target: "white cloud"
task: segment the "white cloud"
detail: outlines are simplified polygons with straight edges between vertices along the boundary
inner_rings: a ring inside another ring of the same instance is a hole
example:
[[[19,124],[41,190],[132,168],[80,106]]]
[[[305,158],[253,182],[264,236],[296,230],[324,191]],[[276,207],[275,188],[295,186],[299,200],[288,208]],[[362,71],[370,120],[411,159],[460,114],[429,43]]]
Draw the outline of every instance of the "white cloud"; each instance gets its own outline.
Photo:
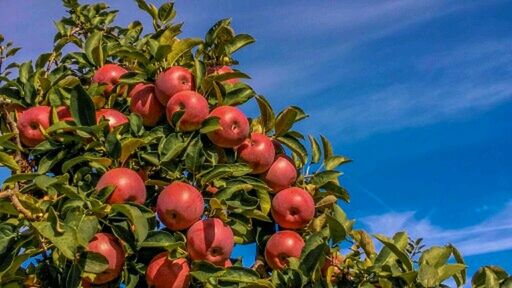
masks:
[[[507,203],[502,211],[477,224],[457,229],[446,229],[432,223],[428,218],[418,219],[415,212],[411,211],[401,212],[391,212],[380,215],[375,215],[364,217],[360,220],[368,229],[371,233],[378,233],[390,236],[399,231],[407,231],[412,238],[424,238],[425,243],[429,245],[443,245],[449,243],[454,244],[462,253],[465,256],[477,255],[508,250],[512,250],[512,201]]]

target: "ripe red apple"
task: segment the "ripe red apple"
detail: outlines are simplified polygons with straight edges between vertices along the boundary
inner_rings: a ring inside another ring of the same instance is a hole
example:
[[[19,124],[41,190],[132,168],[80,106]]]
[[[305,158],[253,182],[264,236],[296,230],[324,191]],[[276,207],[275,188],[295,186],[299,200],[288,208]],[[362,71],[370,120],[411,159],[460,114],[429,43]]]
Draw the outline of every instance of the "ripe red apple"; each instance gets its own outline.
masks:
[[[214,116],[219,118],[220,129],[213,131],[207,134],[208,138],[216,145],[223,148],[233,148],[243,143],[247,138],[249,134],[249,123],[243,112],[236,108],[231,106],[221,106],[214,109],[210,114],[210,116]]]
[[[271,210],[272,215],[278,225],[284,228],[291,229],[299,229],[305,227],[315,215],[315,204],[311,195],[306,191],[297,187],[290,187],[292,188],[287,188],[277,193],[272,201]]]
[[[297,173],[295,165],[291,162],[293,161],[285,155],[278,155],[271,166],[262,176],[263,179],[267,184],[273,191],[273,192],[277,192],[293,185],[297,178]]]
[[[87,279],[83,279],[87,281],[85,282],[90,282],[94,284],[103,284],[111,281],[118,277],[123,267],[125,260],[124,252],[122,248],[117,240],[112,234],[104,233],[96,233],[95,235],[89,243],[86,251],[97,253],[105,257],[108,263],[108,268],[104,271],[96,275],[95,280]]]
[[[271,138],[263,134],[259,133],[252,133],[248,139],[247,139],[237,148],[239,157],[242,161],[246,162],[253,169],[252,174],[259,174],[264,172],[268,170],[271,166],[274,160],[275,156],[275,150]]]
[[[193,186],[183,182],[176,181],[167,186],[163,191],[161,191],[157,199],[157,213],[159,218],[164,224],[168,228],[173,231],[183,230],[189,227],[200,219],[204,210],[204,201],[200,192]]]
[[[106,64],[97,70],[93,76],[92,81],[96,83],[105,85],[104,92],[109,95],[113,90],[115,85],[119,83],[122,75],[128,72],[127,70],[116,64]]]
[[[106,108],[108,109],[100,109],[100,110],[96,112],[96,119],[98,123],[102,117],[109,122],[109,126],[110,130],[112,130],[117,127],[124,124],[129,122],[127,117],[122,113],[114,109],[110,109]]]
[[[208,117],[209,109],[208,103],[204,96],[194,91],[182,91],[173,95],[169,100],[166,107],[166,113],[168,122],[173,126],[173,115],[179,111],[184,111],[180,119],[178,129],[181,131],[192,131],[200,128],[204,120]]]
[[[45,140],[43,133],[41,131],[40,127],[45,131],[50,125],[50,119],[51,107],[47,106],[34,106],[36,107],[31,107],[24,111],[19,115],[17,126],[20,134],[20,139],[25,146],[29,147],[33,147],[37,145]]]
[[[208,68],[208,74],[218,74],[220,75],[226,73],[234,72],[234,71],[231,67],[227,66],[214,66],[216,67],[212,67]],[[234,79],[229,79],[222,82],[229,84],[235,84],[240,82],[240,80],[236,78],[232,78]]]
[[[156,94],[158,98],[162,105],[166,106],[170,98],[175,94],[182,91],[187,91],[194,90],[194,78],[192,74],[188,69],[178,66],[174,66],[161,73],[157,76],[155,84],[156,86]]]
[[[230,256],[234,246],[234,237],[231,228],[223,223],[219,218],[210,218],[209,219],[201,220],[193,224],[189,229],[187,233],[187,250],[192,260],[205,260],[221,267]]]
[[[136,171],[126,168],[115,168],[108,171],[100,177],[100,178],[95,188],[99,190],[110,185],[116,186],[115,188],[108,198],[106,202],[110,204],[132,202],[140,204],[144,204],[146,197],[146,188],[143,181]]]
[[[288,263],[288,257],[300,257],[303,248],[305,244],[304,240],[301,237],[298,233],[287,230],[283,230],[285,231],[280,231],[271,236],[266,245],[265,252],[265,258],[267,263],[272,269],[277,270],[282,270]]]
[[[182,288],[189,287],[190,277],[190,268],[186,259],[182,258],[172,260],[168,258],[168,252],[162,252],[154,257],[149,264],[146,271],[146,280],[149,287],[160,288]]]
[[[67,106],[59,106],[56,111],[57,113],[58,119],[61,121],[72,121],[73,119],[71,112]]]
[[[147,126],[155,126],[163,116],[165,109],[161,104],[157,98],[155,92],[155,86],[152,84],[147,84],[139,83],[130,91],[129,96],[131,98],[130,107],[130,111],[141,116],[143,120],[143,124]]]
[[[321,273],[325,278],[327,274],[327,270],[332,266],[334,267],[334,270],[332,274],[333,279],[331,279],[331,281],[335,280],[337,276],[342,272],[339,268],[339,267],[343,262],[343,257],[340,252],[335,252],[328,257],[327,257],[321,269]]]

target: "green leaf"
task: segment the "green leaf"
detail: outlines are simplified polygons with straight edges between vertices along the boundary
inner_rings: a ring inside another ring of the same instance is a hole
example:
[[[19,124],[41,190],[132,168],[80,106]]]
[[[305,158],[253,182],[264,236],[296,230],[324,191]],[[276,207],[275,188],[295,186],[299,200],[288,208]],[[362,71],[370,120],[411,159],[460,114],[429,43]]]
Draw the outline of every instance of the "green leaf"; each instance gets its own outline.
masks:
[[[453,276],[454,280],[456,281],[457,285],[461,286],[461,285],[465,284],[467,276],[467,273],[466,268],[459,273]],[[458,264],[462,264],[465,265],[465,262],[461,254],[458,250],[457,248],[450,244],[448,245],[452,250],[452,252],[455,259]]]
[[[275,130],[276,136],[280,136],[283,135],[290,130],[290,129],[297,120],[298,119],[305,113],[300,108],[293,106],[290,107],[288,107],[284,110],[278,114],[277,119],[276,117]]]
[[[166,137],[161,143],[158,150],[161,158],[160,162],[164,163],[172,160],[176,157],[186,148],[189,139],[185,139],[182,134],[178,133],[174,133]]]
[[[102,255],[97,253],[91,252],[87,252],[86,257],[82,258],[83,260],[82,259],[83,270],[86,272],[98,274],[103,272],[107,270],[109,265],[107,259]]]
[[[130,155],[134,153],[137,149],[138,148],[145,145],[146,144],[144,140],[136,138],[130,138],[126,139],[121,140],[121,154],[120,159],[121,163],[123,163],[127,160]]]
[[[322,171],[315,174],[311,177],[311,183],[318,187],[322,186],[328,182],[332,182],[337,183],[338,181],[338,177],[342,176],[341,175],[341,172],[330,170],[325,170],[327,171]]]
[[[208,133],[221,129],[221,127],[219,121],[220,119],[217,117],[213,116],[208,118],[202,123],[202,128],[200,129],[200,133],[204,134]]]
[[[96,125],[96,121],[95,108],[94,104],[91,98],[83,88],[81,85],[76,85],[72,92],[71,91],[70,108],[71,114],[73,118],[79,125],[86,126],[91,126]]]
[[[219,178],[236,176],[235,177],[246,175],[252,172],[252,169],[245,164],[237,163],[235,164],[220,164],[216,165],[212,168],[204,171],[197,175],[197,178],[201,179],[201,183],[204,185],[213,181]]]
[[[62,253],[65,257],[72,260],[75,259],[75,254],[77,247],[77,242],[76,235],[71,227],[64,223],[60,223],[60,228],[58,229],[63,231],[61,232],[58,231],[56,225],[51,223],[47,221],[42,221],[38,222],[32,222],[32,226],[44,237],[51,241]]]
[[[440,282],[441,283],[450,277],[454,276],[458,274],[466,269],[466,266],[462,264],[448,264],[442,266],[438,268],[438,272],[439,276],[438,278]]]
[[[103,50],[101,46],[102,44],[103,32],[99,31],[96,31],[91,34],[87,39],[84,45],[84,51],[86,54],[89,61],[98,67],[102,66],[104,63],[104,59]]]
[[[275,115],[270,104],[269,103],[263,96],[256,96],[256,100],[259,107],[260,113],[260,118],[263,126],[266,132],[270,131],[274,126],[275,122]]]
[[[311,145],[311,151],[312,155],[311,158],[311,163],[314,164],[318,163],[320,160],[320,147],[317,141],[312,135],[308,135],[309,140]],[[330,170],[329,168],[328,170]]]
[[[317,232],[311,236],[307,239],[300,258],[300,268],[302,272],[306,275],[311,275],[311,274],[319,264],[321,258],[325,255],[324,253],[328,248],[326,240],[326,230],[319,232]]]
[[[14,171],[19,171],[20,169],[20,168],[14,157],[4,152],[0,151],[0,164]]]
[[[437,270],[435,267],[425,264],[420,266],[418,273],[418,282],[427,288],[431,287],[435,287],[440,283],[439,279],[439,275]]]
[[[377,234],[373,236],[382,243],[387,248],[397,257],[398,257],[408,271],[414,270],[413,269],[413,265],[411,260],[405,251],[398,245],[396,243],[397,240],[393,241],[386,237],[387,236]],[[406,237],[405,233],[397,233],[394,238],[398,238],[396,237],[402,238],[402,239],[398,240],[403,243],[403,236],[404,237]],[[429,268],[427,273],[431,273]],[[435,271],[436,275],[437,275],[437,270]],[[396,236],[399,235],[401,236]]]
[[[145,239],[148,233],[149,228],[148,223],[146,218],[137,207],[129,204],[112,204],[112,211],[120,213],[128,217],[131,223],[135,226],[133,231],[138,243],[142,243]]]
[[[112,160],[108,158],[91,156],[87,155],[83,155],[85,156],[79,156],[68,160],[62,164],[62,171],[65,173],[74,166],[81,163],[86,162],[90,162],[95,163],[104,167],[106,171],[106,167],[110,166],[112,162]]]
[[[255,39],[251,36],[247,34],[238,34],[227,42],[225,45],[226,53],[231,54],[235,52],[245,46],[255,42]]]
[[[321,140],[323,148],[324,154],[324,159],[328,159],[332,157],[333,155],[333,149],[331,144],[327,138],[321,135]]]
[[[200,60],[196,58],[194,58],[194,63],[193,72],[192,70],[194,77],[196,90],[199,91],[201,84],[206,73],[206,67],[203,61]]]
[[[419,261],[420,265],[424,264],[428,264],[429,265],[437,268],[440,267],[446,263],[451,255],[452,251],[452,250],[449,246],[445,247],[435,246],[424,251],[419,259]]]
[[[64,287],[79,287],[80,284],[82,280],[81,275],[81,270],[79,265],[75,263],[73,263],[70,268],[66,277],[66,286]]]
[[[174,9],[174,3],[172,2],[166,2],[168,3],[164,3],[158,10],[158,18],[163,22],[168,22],[172,20],[175,17],[176,13]]]
[[[344,156],[332,156],[324,160],[326,170],[332,170],[343,164],[350,163],[352,160]]]
[[[307,158],[308,156],[307,151],[305,147],[299,140],[292,136],[286,135],[287,136],[282,136],[277,138],[278,141],[286,146],[291,149],[300,160],[301,164],[305,164],[307,162]]]
[[[171,66],[175,64],[175,63],[180,57],[186,53],[191,51],[193,48],[202,43],[202,40],[197,38],[188,38],[178,41],[174,42],[172,46],[172,52],[167,55],[167,61]]]
[[[203,164],[205,157],[203,151],[203,144],[201,141],[200,137],[195,137],[191,142],[187,149],[185,153],[185,160],[184,158],[185,165],[189,170],[191,172],[197,172],[202,164]]]
[[[147,236],[145,240],[140,245],[141,247],[152,248],[160,248],[165,249],[169,251],[173,250],[178,247],[185,246],[185,241],[178,241],[174,236],[169,233],[165,231],[159,230],[161,231],[150,231]]]
[[[328,182],[323,185],[320,188],[324,190],[328,193],[334,195],[338,198],[340,198],[346,202],[349,203],[350,201],[350,197],[348,193],[345,188],[341,187],[341,186],[334,182]]]
[[[329,226],[330,235],[333,242],[337,243],[345,239],[347,235],[351,232],[354,221],[348,220],[348,219],[345,213],[338,205],[333,205],[332,215],[327,215],[327,222]]]

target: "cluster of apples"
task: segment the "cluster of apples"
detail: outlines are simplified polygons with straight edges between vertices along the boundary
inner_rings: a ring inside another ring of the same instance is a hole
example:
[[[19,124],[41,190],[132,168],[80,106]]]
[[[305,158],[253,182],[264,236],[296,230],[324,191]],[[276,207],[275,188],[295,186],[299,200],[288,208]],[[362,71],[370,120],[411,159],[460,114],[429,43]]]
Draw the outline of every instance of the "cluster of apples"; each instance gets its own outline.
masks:
[[[287,257],[299,257],[305,244],[301,236],[295,230],[304,228],[315,215],[315,203],[309,192],[297,187],[292,187],[297,179],[297,170],[291,159],[287,157],[279,143],[264,134],[258,133],[250,133],[250,124],[243,112],[232,106],[219,106],[210,111],[209,103],[204,96],[195,91],[193,74],[187,69],[179,66],[173,66],[157,75],[155,83],[140,83],[135,85],[128,94],[130,99],[130,111],[141,116],[144,126],[156,126],[165,114],[168,122],[180,131],[193,131],[201,128],[203,122],[209,117],[217,117],[221,128],[206,134],[213,144],[221,148],[236,149],[240,161],[248,164],[252,169],[252,174],[259,175],[276,194],[273,198],[271,208],[272,215],[281,230],[271,236],[266,245],[265,256],[268,265],[273,269],[283,269],[287,264]],[[156,213],[163,224],[171,231],[187,231],[187,251],[191,260],[204,260],[223,267],[227,267],[232,264],[229,259],[234,246],[234,236],[230,227],[217,218],[202,219],[204,208],[204,200],[200,191],[192,185],[179,181],[175,181],[163,189],[157,198]],[[111,185],[115,187],[106,202],[111,204],[132,202],[142,204],[146,202],[146,189],[144,181],[138,173],[128,168],[114,168],[102,175],[95,187],[99,190]],[[146,277],[148,284],[153,287],[168,287],[171,282],[177,287],[184,287],[188,286],[190,269],[187,259],[170,260],[165,252],[155,256],[148,266]],[[95,235],[87,250],[106,256],[109,268],[90,281],[95,284],[107,283],[118,277],[124,264],[124,253],[118,241],[113,235],[101,232]],[[32,148],[44,140],[43,130],[50,126],[51,106],[36,106],[20,112],[18,119],[18,126],[23,144]],[[93,82],[103,85],[106,94],[112,93],[127,70],[117,64],[106,64],[98,69],[92,78]],[[101,109],[96,112],[97,121],[105,117],[111,129],[128,122],[127,116],[114,109]],[[65,121],[72,120],[71,114],[66,106],[57,107],[58,118]],[[227,66],[209,68],[208,74],[232,72],[231,68]],[[237,83],[239,79],[231,79],[224,82],[229,85]],[[208,193],[216,193],[218,188],[210,186]],[[181,115],[177,124],[174,118],[179,111]],[[119,87],[120,92],[127,87]]]

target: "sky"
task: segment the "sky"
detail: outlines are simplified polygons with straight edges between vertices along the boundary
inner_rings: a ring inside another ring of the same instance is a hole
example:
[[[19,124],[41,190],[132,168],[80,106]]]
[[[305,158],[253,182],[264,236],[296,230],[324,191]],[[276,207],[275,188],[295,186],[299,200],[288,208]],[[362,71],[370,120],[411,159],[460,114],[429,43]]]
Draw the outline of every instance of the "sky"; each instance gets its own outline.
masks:
[[[253,35],[257,42],[236,55],[241,64],[236,68],[252,76],[250,83],[257,92],[266,96],[277,110],[289,105],[300,105],[311,117],[299,125],[302,132],[325,135],[331,139],[337,153],[350,157],[354,162],[344,167],[342,181],[351,194],[351,204],[342,206],[352,218],[358,219],[357,225],[372,232],[390,235],[397,231],[408,230],[413,238],[423,237],[429,245],[455,244],[464,253],[471,275],[479,266],[491,264],[499,265],[512,272],[512,92],[512,1],[438,1],[432,0],[362,1],[241,1],[229,0],[207,1],[190,0],[177,2],[178,20],[185,22],[184,35],[203,37],[208,28],[219,19],[231,17],[236,31]],[[26,0],[3,0],[0,12],[0,33],[23,48],[16,60],[30,59],[51,49],[55,30],[52,23],[65,13],[58,1]],[[120,11],[118,23],[123,25],[137,19],[143,20],[149,30],[149,20],[130,0],[105,1]],[[253,104],[244,107],[249,114],[257,112]]]

